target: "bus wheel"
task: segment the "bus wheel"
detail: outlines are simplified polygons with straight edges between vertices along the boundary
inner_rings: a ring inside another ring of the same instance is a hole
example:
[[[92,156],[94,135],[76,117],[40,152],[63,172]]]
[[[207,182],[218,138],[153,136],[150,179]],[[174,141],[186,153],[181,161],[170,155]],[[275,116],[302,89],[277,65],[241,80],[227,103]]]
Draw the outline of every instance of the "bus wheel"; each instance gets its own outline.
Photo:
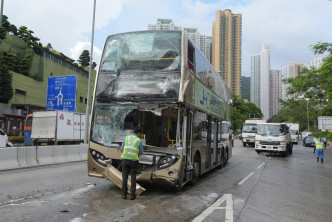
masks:
[[[224,159],[225,157],[224,162],[224,166],[226,166],[228,162],[228,152],[225,152],[225,155]]]
[[[200,174],[200,160],[198,156],[196,155],[194,160],[193,167],[192,175],[192,179],[190,184],[193,185],[194,185],[198,182],[198,178]]]

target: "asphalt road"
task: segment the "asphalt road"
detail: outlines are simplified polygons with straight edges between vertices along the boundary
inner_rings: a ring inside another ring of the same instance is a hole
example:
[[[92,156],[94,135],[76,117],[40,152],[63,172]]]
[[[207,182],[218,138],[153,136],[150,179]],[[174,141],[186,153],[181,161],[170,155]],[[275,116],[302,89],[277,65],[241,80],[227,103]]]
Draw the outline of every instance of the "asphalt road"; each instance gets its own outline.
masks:
[[[164,187],[142,184],[148,190],[135,200],[122,200],[120,189],[105,179],[87,177],[87,162],[68,164],[4,172],[0,173],[0,221],[71,221],[75,222],[86,221],[203,221],[318,221],[326,222],[332,221],[332,185],[332,145],[331,151],[327,152],[324,163],[317,163],[312,148],[294,145],[293,154],[286,157],[270,156],[263,154],[257,154],[252,147],[243,147],[239,140],[235,140],[235,146],[232,157],[227,166],[219,170],[215,170],[202,176],[198,184],[194,186],[186,186],[180,193]]]

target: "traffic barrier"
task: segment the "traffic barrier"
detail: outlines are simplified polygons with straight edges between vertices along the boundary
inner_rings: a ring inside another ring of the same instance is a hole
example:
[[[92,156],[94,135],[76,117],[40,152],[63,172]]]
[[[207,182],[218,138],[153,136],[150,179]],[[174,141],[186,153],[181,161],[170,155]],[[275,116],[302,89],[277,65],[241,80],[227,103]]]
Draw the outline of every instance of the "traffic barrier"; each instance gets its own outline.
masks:
[[[39,165],[47,165],[54,164],[56,163],[53,158],[53,146],[38,146],[37,149],[37,160]]]
[[[80,154],[81,160],[87,160],[88,145],[86,144],[81,144],[80,147]]]
[[[12,147],[8,148],[0,148],[0,170],[5,170],[18,168],[20,167],[17,160],[17,147]]]
[[[63,145],[64,146],[53,146],[52,151],[52,155],[55,162],[56,163],[65,163],[69,162],[69,160],[67,156],[67,147]]]
[[[70,162],[81,161],[80,152],[80,150],[81,146],[79,145],[67,145],[66,147],[67,151],[67,155],[69,163]]]
[[[25,167],[29,167],[38,166],[37,157],[37,148],[35,147],[17,147],[17,159],[18,163],[21,168]]]

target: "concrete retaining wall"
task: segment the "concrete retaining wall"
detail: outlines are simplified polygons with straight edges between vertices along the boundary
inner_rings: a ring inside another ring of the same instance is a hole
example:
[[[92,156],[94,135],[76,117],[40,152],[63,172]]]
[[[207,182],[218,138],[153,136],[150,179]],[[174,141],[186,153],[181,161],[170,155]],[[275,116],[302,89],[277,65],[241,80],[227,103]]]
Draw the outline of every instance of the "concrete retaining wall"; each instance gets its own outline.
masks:
[[[74,145],[52,146],[44,146],[16,147],[0,148],[0,171],[14,169],[32,167],[45,165],[49,165],[63,163],[74,162],[78,161],[87,160],[87,144],[83,144],[79,145]]]

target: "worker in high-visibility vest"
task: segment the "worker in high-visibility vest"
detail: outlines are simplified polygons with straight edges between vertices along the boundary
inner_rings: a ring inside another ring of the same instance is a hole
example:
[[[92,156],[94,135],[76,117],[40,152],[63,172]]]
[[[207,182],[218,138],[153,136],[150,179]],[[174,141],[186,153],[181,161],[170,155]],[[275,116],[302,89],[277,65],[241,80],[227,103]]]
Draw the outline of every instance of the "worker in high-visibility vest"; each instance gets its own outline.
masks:
[[[321,160],[321,162],[323,162],[324,156],[324,147],[323,142],[320,141],[320,139],[316,138],[314,139],[315,143],[316,152],[317,162],[319,162],[319,157]]]
[[[122,162],[121,160],[122,168],[122,199],[127,199],[127,195],[128,189],[127,182],[129,174],[130,172],[131,178],[131,198],[129,199],[133,200],[136,199],[136,177],[137,171],[139,168],[139,156],[143,154],[143,146],[142,142],[140,138],[143,131],[140,127],[136,127],[133,131],[134,135],[126,136],[122,144],[121,149],[122,154],[121,156]]]

